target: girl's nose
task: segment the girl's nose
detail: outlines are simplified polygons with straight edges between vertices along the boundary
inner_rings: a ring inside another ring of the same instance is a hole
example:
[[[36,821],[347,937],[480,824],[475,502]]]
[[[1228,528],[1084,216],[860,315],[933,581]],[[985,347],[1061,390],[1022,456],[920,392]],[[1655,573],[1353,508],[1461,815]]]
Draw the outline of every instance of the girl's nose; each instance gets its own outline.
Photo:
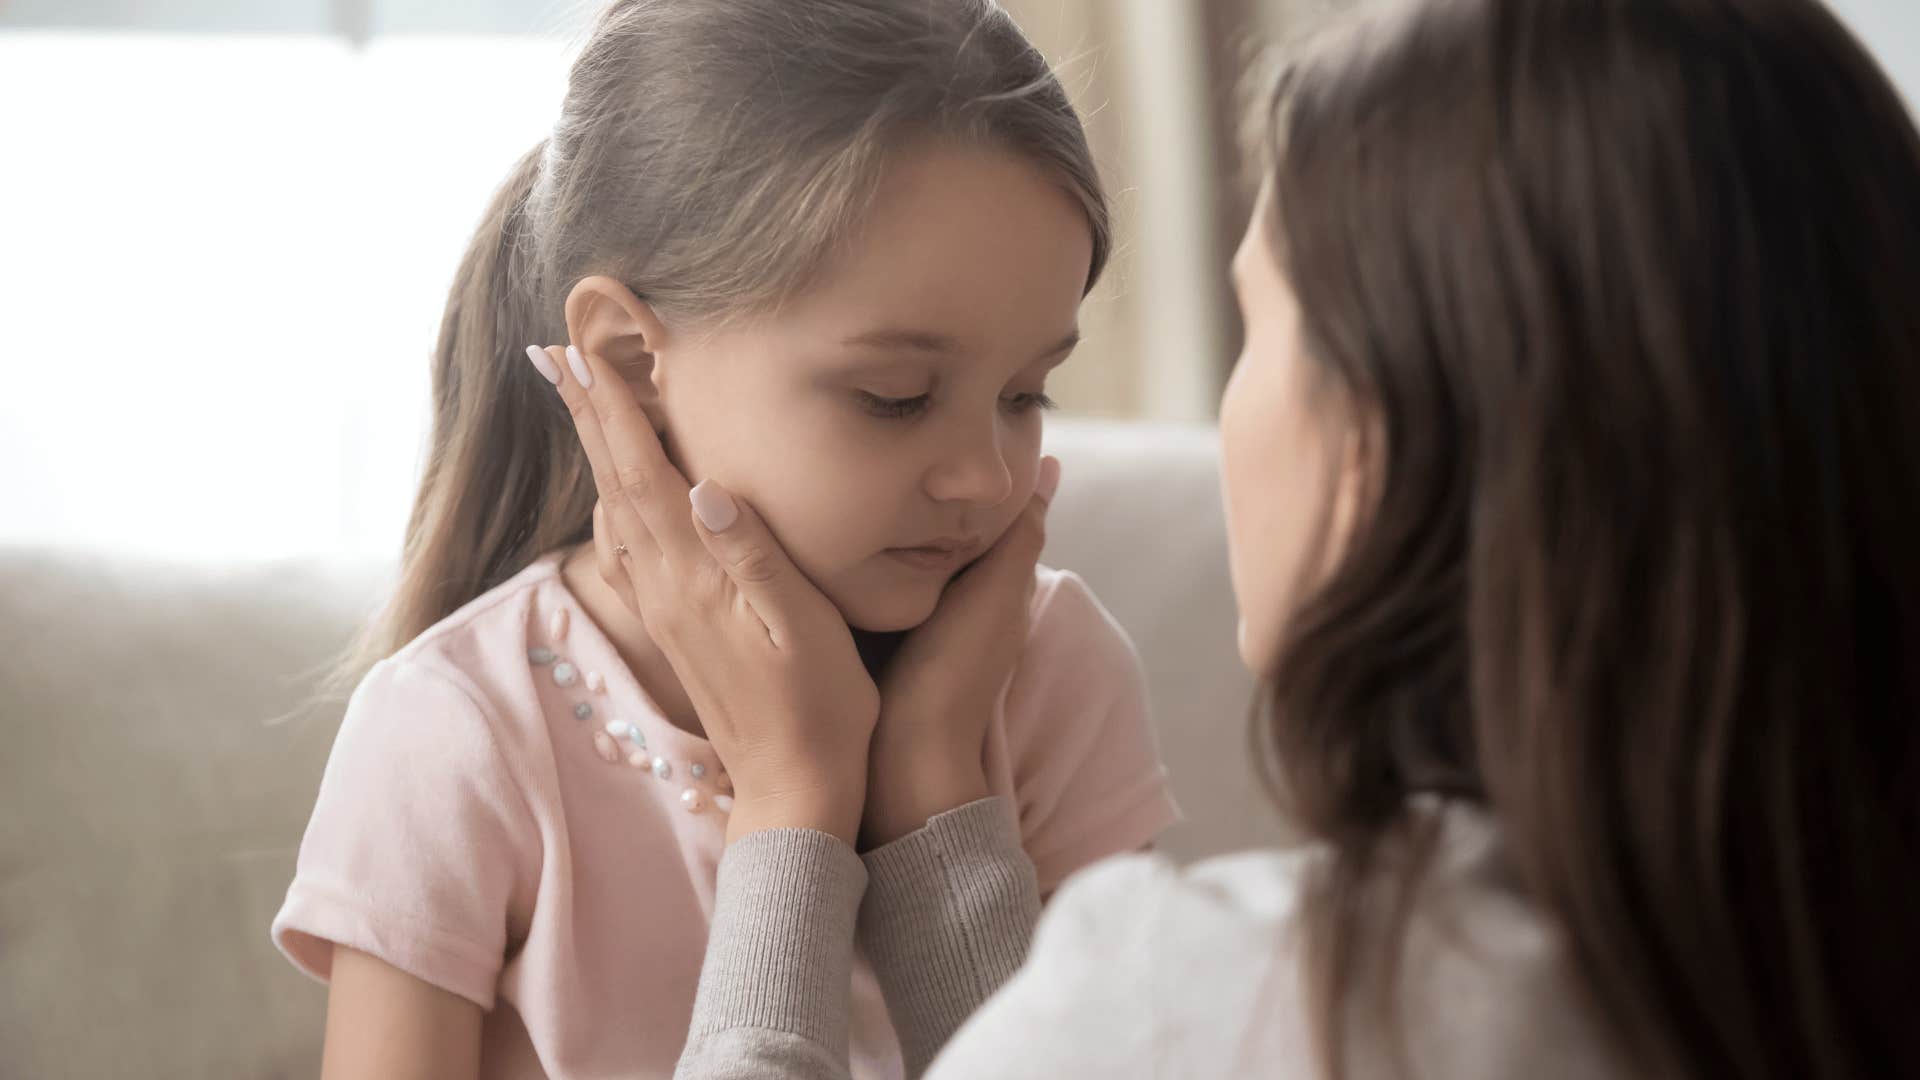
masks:
[[[926,483],[929,495],[937,501],[963,502],[983,507],[997,506],[1012,494],[1012,477],[1002,450],[998,425],[994,424],[985,432],[970,434],[963,442],[956,445],[929,470]]]

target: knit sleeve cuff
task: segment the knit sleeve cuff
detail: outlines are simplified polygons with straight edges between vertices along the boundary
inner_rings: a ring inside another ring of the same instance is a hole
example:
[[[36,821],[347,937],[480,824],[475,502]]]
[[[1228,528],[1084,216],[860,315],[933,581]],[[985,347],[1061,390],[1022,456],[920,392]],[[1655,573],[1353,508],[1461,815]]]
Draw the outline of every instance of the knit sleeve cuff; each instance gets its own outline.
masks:
[[[859,916],[859,939],[874,968],[901,1040],[909,1075],[918,1075],[962,1022],[1022,965],[1041,908],[1034,866],[1022,849],[1017,829],[1002,798],[990,797],[933,817],[923,828],[864,855],[870,882]]]
[[[848,1045],[849,997],[856,921],[868,874],[859,857],[845,843],[825,833],[801,829],[771,829],[749,834],[728,846],[719,865],[715,907],[690,1030],[690,1042],[733,1029],[752,1028],[792,1034],[824,1047],[832,1060],[845,1060]]]

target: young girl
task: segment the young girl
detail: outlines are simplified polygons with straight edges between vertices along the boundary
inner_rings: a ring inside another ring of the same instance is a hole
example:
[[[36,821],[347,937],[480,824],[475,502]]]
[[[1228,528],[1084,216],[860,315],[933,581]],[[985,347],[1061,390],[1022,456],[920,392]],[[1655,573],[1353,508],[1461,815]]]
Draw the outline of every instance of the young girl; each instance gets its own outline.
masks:
[[[1056,80],[1004,13],[983,0],[658,0],[611,7],[574,67],[560,122],[506,183],[459,270],[435,358],[434,434],[396,595],[366,645],[375,664],[352,696],[273,937],[303,971],[333,980],[327,1039],[329,1073],[521,1076],[665,1075],[686,1037],[731,803],[731,784],[683,685],[642,622],[597,573],[592,545],[595,484],[547,356],[527,345],[570,340],[628,385],[682,472],[717,479],[760,515],[793,561],[857,633],[876,673],[903,637],[943,608],[950,579],[990,549],[1045,485],[1039,453],[1045,377],[1074,347],[1077,307],[1108,252],[1105,209],[1080,126]],[[1097,857],[1149,844],[1174,815],[1145,719],[1140,668],[1121,632],[1075,576],[1039,570],[1018,657],[985,733],[989,786],[1009,804],[1043,891]],[[900,1053],[870,970],[855,972],[850,1019],[859,1075],[897,1076]]]

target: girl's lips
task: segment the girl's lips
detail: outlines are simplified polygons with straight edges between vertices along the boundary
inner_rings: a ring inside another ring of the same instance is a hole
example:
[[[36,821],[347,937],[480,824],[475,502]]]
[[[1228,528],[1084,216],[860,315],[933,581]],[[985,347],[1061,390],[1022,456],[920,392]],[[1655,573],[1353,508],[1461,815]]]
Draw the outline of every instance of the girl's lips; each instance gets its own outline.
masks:
[[[925,572],[948,572],[957,570],[972,557],[973,545],[960,546],[939,546],[886,549],[883,554],[914,569]]]

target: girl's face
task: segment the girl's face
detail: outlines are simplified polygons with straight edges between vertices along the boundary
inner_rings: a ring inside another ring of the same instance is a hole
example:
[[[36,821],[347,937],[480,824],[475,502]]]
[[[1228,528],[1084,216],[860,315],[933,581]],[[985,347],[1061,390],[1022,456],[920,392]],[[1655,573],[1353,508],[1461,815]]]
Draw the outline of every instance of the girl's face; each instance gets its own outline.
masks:
[[[1357,470],[1345,457],[1332,396],[1316,377],[1315,362],[1303,347],[1298,304],[1271,251],[1265,221],[1270,202],[1264,192],[1233,261],[1233,278],[1244,325],[1244,345],[1222,398],[1220,420],[1223,490],[1228,526],[1230,571],[1239,611],[1238,643],[1243,662],[1255,675],[1265,676],[1278,655],[1288,618],[1296,604],[1323,578],[1347,540],[1358,490]]]
[[[901,155],[887,175],[861,229],[808,290],[761,319],[708,332],[672,333],[655,354],[653,381],[669,452],[692,482],[710,477],[757,508],[797,566],[834,602],[852,626],[875,631],[910,629],[929,617],[950,578],[995,542],[1030,498],[1038,468],[1047,375],[1072,352],[1091,255],[1091,229],[1077,201],[1026,160],[992,148],[934,143]]]

